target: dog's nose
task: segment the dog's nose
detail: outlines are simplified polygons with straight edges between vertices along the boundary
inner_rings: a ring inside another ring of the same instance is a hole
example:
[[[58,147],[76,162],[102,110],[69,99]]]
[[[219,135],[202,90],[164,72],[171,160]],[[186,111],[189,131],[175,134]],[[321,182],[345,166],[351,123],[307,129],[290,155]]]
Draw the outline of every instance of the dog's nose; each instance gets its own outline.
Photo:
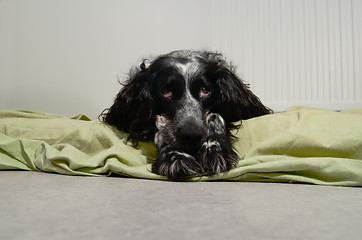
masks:
[[[198,146],[201,142],[204,136],[204,129],[202,125],[197,123],[196,121],[190,121],[192,120],[188,121],[179,128],[178,131],[179,137],[181,138],[183,142],[192,147],[192,144],[194,147],[198,147]]]

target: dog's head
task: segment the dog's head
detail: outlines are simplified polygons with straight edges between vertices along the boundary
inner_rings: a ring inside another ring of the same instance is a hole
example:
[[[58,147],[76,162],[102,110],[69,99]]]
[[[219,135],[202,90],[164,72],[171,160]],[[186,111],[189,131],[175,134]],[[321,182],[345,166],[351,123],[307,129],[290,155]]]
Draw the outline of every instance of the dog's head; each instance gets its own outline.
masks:
[[[229,128],[233,127],[232,122],[250,118],[270,113],[272,111],[264,106],[261,102],[235,74],[232,67],[227,63],[221,54],[211,52],[191,51],[175,51],[158,57],[147,66],[144,61],[137,70],[133,72],[118,94],[112,106],[103,113],[103,120],[107,123],[116,127],[121,130],[129,133],[130,140],[143,141],[152,140],[157,130],[155,123],[155,115],[165,116],[170,122],[172,134],[178,143],[185,143],[189,148],[196,147],[206,134],[205,123],[207,114],[211,112],[220,114]]]

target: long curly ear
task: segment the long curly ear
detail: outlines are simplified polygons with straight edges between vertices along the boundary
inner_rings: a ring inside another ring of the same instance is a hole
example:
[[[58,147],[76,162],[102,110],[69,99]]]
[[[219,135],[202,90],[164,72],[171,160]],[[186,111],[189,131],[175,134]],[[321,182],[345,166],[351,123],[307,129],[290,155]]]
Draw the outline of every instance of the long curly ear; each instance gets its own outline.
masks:
[[[129,133],[129,138],[138,141],[145,141],[152,140],[155,132],[154,109],[154,102],[151,95],[151,83],[147,76],[147,71],[145,68],[144,64],[141,64],[141,70],[137,71],[131,75],[130,79],[124,85],[116,97],[112,106],[101,114],[103,121],[113,126],[122,131]]]
[[[213,76],[217,79],[214,80],[219,90],[217,102],[212,111],[217,112],[229,123],[238,121],[243,119],[247,119],[267,114],[272,113],[272,110],[263,105],[260,100],[249,88],[250,87],[235,75],[230,66],[227,66],[219,61],[216,68],[218,68]]]

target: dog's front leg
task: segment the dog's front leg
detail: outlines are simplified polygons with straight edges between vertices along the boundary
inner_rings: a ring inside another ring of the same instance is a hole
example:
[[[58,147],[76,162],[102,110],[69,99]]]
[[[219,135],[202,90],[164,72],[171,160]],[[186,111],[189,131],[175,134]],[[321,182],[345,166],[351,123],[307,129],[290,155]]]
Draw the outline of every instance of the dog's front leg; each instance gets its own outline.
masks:
[[[208,135],[199,152],[198,157],[208,175],[212,175],[221,173],[230,169],[231,167],[236,165],[239,159],[235,151],[233,150],[231,142],[230,135],[226,127],[223,118],[219,114],[215,113],[210,113],[207,117]]]

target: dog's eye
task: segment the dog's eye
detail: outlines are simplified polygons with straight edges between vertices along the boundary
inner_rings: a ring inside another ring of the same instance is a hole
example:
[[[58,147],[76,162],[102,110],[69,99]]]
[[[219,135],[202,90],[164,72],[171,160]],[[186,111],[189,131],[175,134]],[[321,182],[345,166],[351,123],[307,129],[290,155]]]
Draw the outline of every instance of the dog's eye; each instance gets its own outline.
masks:
[[[173,92],[170,90],[166,88],[161,91],[161,92],[164,97],[169,99],[173,97]]]
[[[200,91],[200,97],[208,97],[210,94],[210,90],[208,88],[204,87],[202,87]]]

